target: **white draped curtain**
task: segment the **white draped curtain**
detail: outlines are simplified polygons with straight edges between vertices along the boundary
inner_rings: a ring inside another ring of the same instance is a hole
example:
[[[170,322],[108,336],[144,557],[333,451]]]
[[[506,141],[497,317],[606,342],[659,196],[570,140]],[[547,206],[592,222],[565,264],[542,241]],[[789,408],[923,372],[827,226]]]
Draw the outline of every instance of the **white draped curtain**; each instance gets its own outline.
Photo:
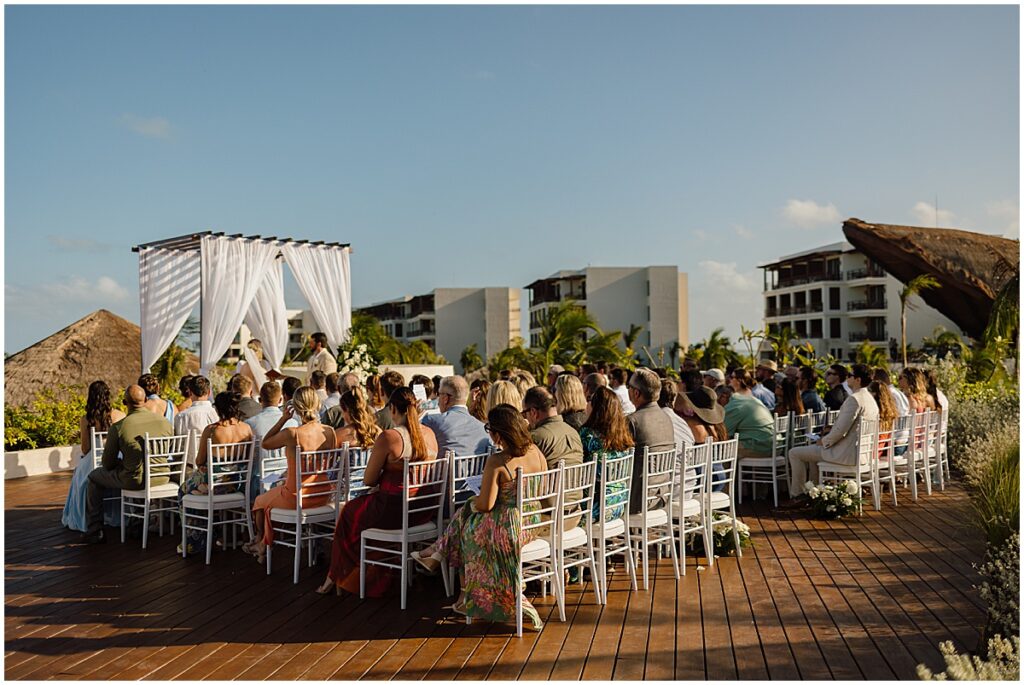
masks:
[[[200,253],[152,248],[144,248],[140,250],[139,267],[139,277],[142,366],[143,373],[148,373],[153,365],[174,341],[200,297]]]
[[[245,316],[244,322],[251,332],[253,337],[261,340],[264,358],[268,361],[273,369],[279,369],[287,350],[288,338],[288,323],[284,295],[283,272],[283,264],[281,260],[275,259],[269,268]]]
[[[252,301],[265,279],[279,249],[277,243],[222,236],[203,236],[201,247],[202,308],[201,325],[202,330],[200,355],[201,373],[205,374],[223,355],[238,332]]]
[[[326,334],[331,352],[335,354],[337,346],[345,340],[351,325],[351,290],[349,260],[349,250],[319,245],[285,243],[280,248],[295,278],[300,291],[309,303],[320,330]]]

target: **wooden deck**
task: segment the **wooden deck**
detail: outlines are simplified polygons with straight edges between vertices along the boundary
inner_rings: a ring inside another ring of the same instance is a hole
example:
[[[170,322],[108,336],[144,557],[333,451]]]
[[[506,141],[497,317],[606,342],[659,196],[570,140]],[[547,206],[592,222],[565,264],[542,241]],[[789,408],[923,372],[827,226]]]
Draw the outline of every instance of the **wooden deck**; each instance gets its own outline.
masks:
[[[91,547],[78,544],[78,535],[60,528],[59,520],[69,476],[61,474],[5,482],[5,679],[560,679],[910,679],[920,661],[939,668],[937,642],[951,638],[960,648],[976,648],[985,610],[973,586],[984,546],[976,532],[965,527],[967,498],[957,484],[914,503],[836,522],[772,517],[763,504],[743,509],[755,543],[740,560],[722,558],[713,570],[700,570],[690,558],[685,579],[675,582],[670,563],[660,562],[651,591],[631,593],[622,570],[614,574],[607,607],[597,606],[588,587],[571,586],[567,596],[567,623],[559,622],[551,600],[536,600],[547,623],[542,633],[515,638],[513,626],[476,623],[469,627],[446,611],[439,581],[418,578],[404,613],[396,598],[364,601],[315,595],[322,569],[303,569],[300,585],[291,585],[291,550],[275,555],[275,573],[268,577],[255,561],[239,552],[215,553],[212,566],[175,556],[173,537],[157,538],[145,552],[138,541]]]

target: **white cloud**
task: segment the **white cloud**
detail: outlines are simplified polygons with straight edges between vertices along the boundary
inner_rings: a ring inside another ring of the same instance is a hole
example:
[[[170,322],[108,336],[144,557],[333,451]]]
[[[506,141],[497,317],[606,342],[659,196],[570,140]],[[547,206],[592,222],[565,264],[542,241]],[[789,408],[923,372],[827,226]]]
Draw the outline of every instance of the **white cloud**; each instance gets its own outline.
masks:
[[[753,232],[741,225],[736,225],[733,227],[736,234],[740,237],[746,239],[752,239],[756,236]]]
[[[141,117],[131,113],[125,113],[120,118],[120,123],[136,133],[145,137],[165,139],[171,136],[171,127],[169,121],[162,117]]]
[[[73,252],[102,252],[110,249],[110,245],[88,238],[70,238],[65,236],[49,235],[47,239],[51,246],[60,251]]]
[[[56,298],[62,301],[95,302],[98,307],[105,303],[125,301],[129,296],[128,290],[113,279],[107,276],[101,276],[94,282],[80,277],[74,276],[65,281],[47,283],[39,286],[39,293],[46,298]]]
[[[1012,200],[1000,200],[1000,201],[989,203],[986,207],[987,212],[990,216],[1004,220],[1008,222],[1003,230],[1003,236],[1014,238],[1019,238],[1020,231],[1019,222],[1019,202]]]
[[[834,204],[820,205],[812,200],[804,200],[790,199],[782,210],[785,218],[800,228],[811,229],[822,225],[835,224],[840,221],[840,213]]]
[[[709,282],[726,292],[760,292],[760,287],[756,278],[756,272],[743,273],[739,271],[735,262],[724,263],[711,260],[700,261],[698,267]]]
[[[952,211],[939,209],[936,214],[936,207],[928,202],[918,201],[910,211],[918,225],[925,227],[950,227],[954,225],[956,215]]]
[[[707,240],[708,234],[704,230],[698,229],[694,229],[691,233],[696,239],[703,241]]]

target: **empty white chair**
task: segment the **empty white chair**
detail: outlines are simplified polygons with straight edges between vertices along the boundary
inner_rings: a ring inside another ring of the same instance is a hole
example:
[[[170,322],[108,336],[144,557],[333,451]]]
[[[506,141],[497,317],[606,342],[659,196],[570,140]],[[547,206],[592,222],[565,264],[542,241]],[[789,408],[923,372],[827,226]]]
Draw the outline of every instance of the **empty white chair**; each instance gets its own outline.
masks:
[[[706,546],[713,547],[713,526],[731,522],[737,557],[742,557],[739,537],[736,525],[738,521],[735,511],[736,470],[738,458],[738,433],[731,440],[715,442],[708,441],[710,472],[706,471],[705,491],[706,493],[703,506],[708,528],[705,534]],[[715,511],[728,512],[728,520],[714,520]],[[712,491],[716,484],[725,482],[725,491]],[[713,550],[708,557],[709,566],[714,566],[714,555]]]
[[[626,524],[629,510],[630,487],[634,454],[630,451],[622,456],[611,458],[606,454],[602,455],[600,463],[600,481],[596,488],[596,498],[598,503],[599,519],[592,526],[591,536],[600,583],[601,603],[606,605],[608,588],[607,577],[607,565],[610,557],[621,554],[624,558],[624,564],[630,577],[633,591],[637,590],[637,581],[633,555],[631,549],[629,528]]]
[[[295,509],[274,508],[270,509],[270,523],[273,527],[274,538],[266,550],[266,563],[267,575],[271,574],[272,552],[276,545],[294,548],[293,583],[298,583],[302,544],[309,546],[309,562],[312,566],[312,540],[324,538],[332,538],[337,516],[338,479],[345,476],[346,457],[349,451],[346,446],[342,447],[303,453],[298,446],[295,454],[297,495]]]
[[[435,541],[443,531],[443,510],[447,499],[449,458],[442,458],[426,461],[403,460],[402,529],[369,528],[362,531],[360,549],[360,599],[365,597],[366,567],[371,564],[399,570],[401,583],[401,610],[406,609],[407,586],[412,577],[410,546],[416,543],[424,547]],[[442,569],[447,587],[447,567],[442,563]],[[377,553],[374,557],[368,557],[367,552]],[[421,523],[411,524],[424,519],[429,519]]]
[[[682,574],[686,573],[686,535],[691,534],[698,534],[702,536],[706,557],[713,561],[713,541],[710,524],[707,518],[708,514],[703,505],[709,494],[708,485],[712,468],[710,460],[711,451],[709,442],[687,446],[679,463],[679,484],[673,517],[677,522],[677,533]]]
[[[738,499],[742,504],[743,492],[743,485],[748,482],[751,486],[751,495],[754,499],[757,484],[770,484],[772,488],[774,506],[778,507],[778,485],[780,480],[785,483],[789,483],[789,464],[787,455],[790,438],[790,428],[792,413],[782,416],[775,416],[774,421],[771,454],[765,457],[741,457],[738,462]]]
[[[597,602],[601,604],[602,596],[600,580],[596,566],[592,543],[594,537],[592,512],[594,503],[595,481],[597,462],[592,461],[570,466],[565,466],[564,461],[560,461],[559,466],[563,470],[560,480],[561,496],[559,551],[559,567],[563,572],[572,567],[581,567],[580,576],[582,580],[582,566],[590,567],[593,588]],[[564,590],[560,595],[564,610]],[[562,572],[556,582],[560,581],[564,575]],[[578,520],[579,525],[572,524]]]
[[[631,532],[630,538],[635,552],[641,556],[643,572],[643,588],[647,591],[649,583],[649,549],[651,545],[668,544],[676,578],[680,577],[674,530],[672,523],[674,476],[676,469],[676,453],[675,449],[658,452],[650,452],[645,446],[643,456],[642,488],[640,492],[642,498],[640,512],[629,515],[628,522]]]
[[[147,432],[144,437],[143,478],[143,489],[133,491],[121,490],[121,514],[120,519],[122,544],[126,538],[126,518],[137,518],[142,520],[142,548],[146,548],[148,541],[149,518],[153,513],[158,515],[161,536],[163,529],[163,513],[168,512],[176,516],[178,509],[178,492],[184,473],[186,456],[190,439],[189,435],[158,437],[150,437]],[[168,479],[165,483],[153,484],[158,479]]]
[[[206,536],[206,564],[210,564],[213,544],[213,534],[215,526],[230,527],[236,531],[235,526],[245,525],[250,539],[254,536],[247,493],[251,473],[254,442],[250,440],[241,443],[215,444],[208,438],[206,455],[207,481],[207,494],[185,494],[182,498],[181,510],[182,544],[182,557],[187,557],[187,530],[202,531]]]
[[[856,434],[858,458],[857,463],[850,465],[822,461],[818,464],[820,481],[822,485],[839,483],[850,479],[856,483],[859,494],[863,495],[863,487],[867,485],[872,487],[875,510],[880,509],[880,500],[877,483],[878,420],[860,418]],[[858,508],[858,514],[863,513],[862,503]]]

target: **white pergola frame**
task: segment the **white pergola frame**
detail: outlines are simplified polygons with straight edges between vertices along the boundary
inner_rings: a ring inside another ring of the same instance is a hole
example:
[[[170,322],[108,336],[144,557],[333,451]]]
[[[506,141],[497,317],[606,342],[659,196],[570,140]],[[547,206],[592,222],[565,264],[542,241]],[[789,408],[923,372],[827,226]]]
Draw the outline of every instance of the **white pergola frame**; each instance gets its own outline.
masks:
[[[260,264],[242,263],[240,269],[251,276],[249,269],[265,267],[271,257],[275,268],[267,268],[263,277],[249,277],[241,305],[244,322],[256,297],[256,289],[267,286],[261,281],[280,280],[280,271],[275,265],[283,260],[290,266],[321,330],[327,334],[330,348],[343,343],[351,324],[351,289],[349,265],[350,244],[344,243],[258,236],[228,235],[222,232],[203,231],[133,246],[132,251],[139,254],[140,318],[143,372],[148,372],[150,367],[174,341],[198,300],[200,308],[200,351],[218,359],[200,358],[203,373],[216,364],[223,351],[204,350],[203,341],[208,315],[217,304],[212,298],[225,296],[207,284],[215,277],[205,272],[203,266],[213,249],[232,243],[236,249],[247,246],[260,252]],[[283,334],[287,341],[287,317],[283,315],[283,289],[278,281],[279,301],[273,308],[281,310],[272,328],[284,327]],[[295,261],[302,261],[313,265],[310,271],[321,273],[297,273]],[[154,315],[165,326],[159,331],[153,330]],[[231,333],[232,340],[242,322]]]

